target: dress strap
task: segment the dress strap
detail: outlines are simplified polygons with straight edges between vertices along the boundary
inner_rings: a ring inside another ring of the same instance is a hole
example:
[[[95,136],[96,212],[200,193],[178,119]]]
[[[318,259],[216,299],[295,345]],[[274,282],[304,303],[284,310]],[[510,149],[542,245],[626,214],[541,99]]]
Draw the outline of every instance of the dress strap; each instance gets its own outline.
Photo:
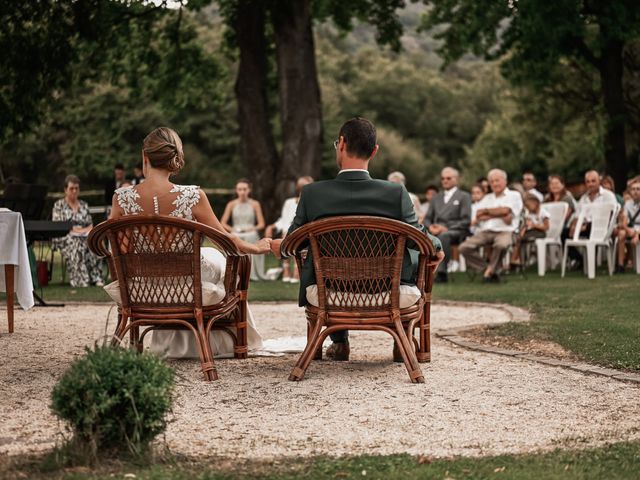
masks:
[[[123,210],[125,215],[140,213],[144,210],[142,208],[137,202],[140,196],[133,186],[119,188],[115,191],[116,197],[118,204]]]

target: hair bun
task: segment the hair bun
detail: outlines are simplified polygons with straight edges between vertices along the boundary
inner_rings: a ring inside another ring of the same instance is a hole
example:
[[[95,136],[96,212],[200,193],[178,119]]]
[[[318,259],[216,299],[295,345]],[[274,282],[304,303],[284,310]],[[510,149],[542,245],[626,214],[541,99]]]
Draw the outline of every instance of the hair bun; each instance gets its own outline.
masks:
[[[173,157],[170,161],[168,165],[168,170],[172,172],[176,172],[182,169],[185,163],[184,159],[184,155],[182,151],[176,149],[175,153]]]

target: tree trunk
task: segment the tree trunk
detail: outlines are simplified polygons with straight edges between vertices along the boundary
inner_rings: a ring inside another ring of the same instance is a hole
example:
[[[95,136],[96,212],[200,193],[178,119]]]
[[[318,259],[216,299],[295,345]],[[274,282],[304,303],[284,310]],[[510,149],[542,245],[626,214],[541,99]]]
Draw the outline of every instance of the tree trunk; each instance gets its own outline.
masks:
[[[296,178],[305,175],[310,175],[317,179],[320,172],[322,141],[322,114],[320,92],[317,75],[312,24],[311,0],[288,0],[277,2],[271,13],[275,37],[283,143],[280,166],[277,177],[276,196],[280,202],[293,194]]]
[[[263,204],[263,210],[269,222],[279,213],[281,204],[277,202],[275,194],[278,156],[273,136],[268,105],[267,78],[268,70],[265,33],[266,14],[261,1],[239,0],[233,21],[233,25],[240,55],[235,90],[238,107],[238,117],[240,130],[241,156],[253,185],[253,196]]]
[[[600,63],[600,76],[604,103],[607,119],[605,138],[605,171],[612,176],[616,185],[616,190],[620,193],[625,190],[629,167],[626,154],[625,133],[627,118],[623,87],[623,53],[624,45],[622,41],[616,40],[609,40],[603,50]]]

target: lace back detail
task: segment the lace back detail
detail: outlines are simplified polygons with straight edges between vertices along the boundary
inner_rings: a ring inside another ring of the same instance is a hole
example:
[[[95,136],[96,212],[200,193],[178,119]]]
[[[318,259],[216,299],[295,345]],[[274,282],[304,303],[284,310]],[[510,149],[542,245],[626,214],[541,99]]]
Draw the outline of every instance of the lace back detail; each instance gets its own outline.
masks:
[[[179,193],[176,199],[172,202],[176,208],[171,212],[171,216],[193,220],[192,208],[200,201],[200,190],[198,186],[192,185],[175,185],[171,192],[174,193]]]
[[[128,215],[140,213],[143,211],[141,206],[137,202],[140,196],[133,186],[119,188],[115,191],[116,197],[118,204],[123,210],[125,215]]]
[[[175,185],[169,192],[178,194],[172,204],[176,207],[169,215],[174,217],[183,218],[189,220],[194,220],[193,216],[192,209],[200,200],[200,187],[193,185]],[[138,202],[140,195],[133,186],[120,188],[115,192],[118,204],[123,210],[125,215],[143,214],[145,212]],[[153,195],[153,205],[154,213],[159,215],[160,211],[158,199],[158,195]]]

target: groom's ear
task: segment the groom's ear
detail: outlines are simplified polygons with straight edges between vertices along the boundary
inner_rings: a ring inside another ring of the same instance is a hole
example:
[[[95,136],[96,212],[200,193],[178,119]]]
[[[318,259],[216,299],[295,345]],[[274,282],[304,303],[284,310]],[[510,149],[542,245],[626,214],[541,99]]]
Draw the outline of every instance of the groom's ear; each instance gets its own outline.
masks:
[[[376,144],[369,158],[370,161],[377,153],[379,149],[379,145],[377,144]]]

